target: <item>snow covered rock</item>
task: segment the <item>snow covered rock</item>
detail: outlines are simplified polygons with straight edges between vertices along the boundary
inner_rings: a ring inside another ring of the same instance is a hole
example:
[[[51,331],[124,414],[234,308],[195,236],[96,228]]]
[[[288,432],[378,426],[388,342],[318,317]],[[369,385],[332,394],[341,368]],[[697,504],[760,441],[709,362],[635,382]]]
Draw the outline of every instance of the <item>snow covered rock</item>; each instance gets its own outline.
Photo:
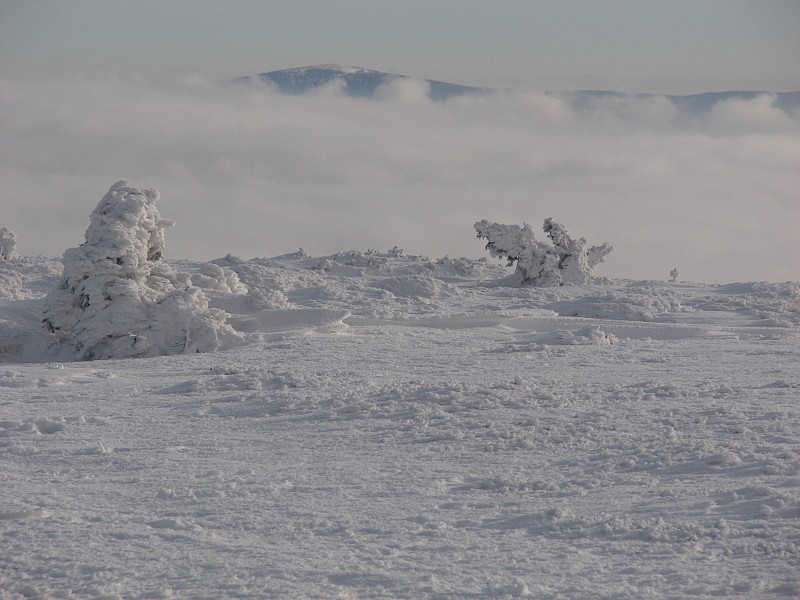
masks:
[[[493,257],[507,258],[509,267],[516,264],[516,274],[520,285],[530,285],[540,287],[547,287],[565,285],[583,285],[592,282],[593,268],[602,261],[613,249],[608,243],[587,248],[585,238],[573,239],[563,226],[547,218],[542,226],[553,244],[536,240],[531,226],[525,222],[523,226],[498,224],[483,220],[474,224],[478,238],[487,240],[486,247]]]
[[[12,260],[18,257],[15,249],[16,247],[16,237],[14,233],[6,228],[0,228],[0,260]]]
[[[63,256],[64,270],[60,284],[46,298],[43,322],[48,331],[52,333],[81,360],[142,357],[215,350],[239,340],[239,336],[226,321],[228,314],[210,307],[203,291],[193,285],[189,274],[178,272],[160,260],[164,250],[164,229],[173,223],[161,218],[155,204],[160,195],[153,189],[142,190],[132,187],[124,180],[113,185],[92,213],[84,244],[67,250]]]

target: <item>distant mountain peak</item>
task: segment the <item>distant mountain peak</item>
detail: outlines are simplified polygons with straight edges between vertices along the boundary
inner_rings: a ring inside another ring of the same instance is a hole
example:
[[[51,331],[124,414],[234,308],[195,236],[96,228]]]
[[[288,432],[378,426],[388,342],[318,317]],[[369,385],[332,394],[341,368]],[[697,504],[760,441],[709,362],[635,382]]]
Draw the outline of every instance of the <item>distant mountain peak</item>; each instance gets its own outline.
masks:
[[[406,75],[393,74],[354,66],[345,66],[337,64],[322,64],[283,69],[259,74],[254,77],[260,80],[276,85],[280,91],[290,94],[300,94],[335,80],[344,81],[344,91],[351,96],[372,97],[378,87],[397,79],[415,79]],[[442,100],[455,96],[486,91],[482,89],[434,80],[423,80],[429,84],[429,98],[436,100]],[[234,84],[251,81],[253,77],[242,77],[233,80]]]
[[[343,81],[343,91],[350,96],[372,97],[380,86],[399,79],[420,79],[406,75],[389,73],[356,66],[348,66],[331,63],[297,67],[267,72],[253,76],[234,79],[232,83],[247,83],[256,79],[276,86],[281,92],[289,94],[301,94],[336,80]],[[590,107],[596,102],[604,98],[623,97],[648,98],[654,96],[662,96],[673,102],[679,109],[688,113],[701,113],[709,110],[718,103],[728,100],[751,100],[765,94],[773,96],[774,106],[788,112],[800,109],[800,92],[723,91],[684,95],[656,94],[599,90],[580,90],[568,92],[545,92],[564,99],[576,107]],[[491,89],[467,86],[435,80],[423,79],[429,86],[429,97],[434,100],[445,100],[452,97],[496,91]]]

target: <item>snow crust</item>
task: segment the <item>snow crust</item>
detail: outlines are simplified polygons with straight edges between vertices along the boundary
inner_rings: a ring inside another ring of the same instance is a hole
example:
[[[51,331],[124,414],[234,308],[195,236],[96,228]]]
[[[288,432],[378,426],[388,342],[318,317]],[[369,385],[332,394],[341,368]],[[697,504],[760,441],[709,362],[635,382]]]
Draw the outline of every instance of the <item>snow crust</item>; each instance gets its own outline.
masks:
[[[225,351],[84,362],[59,357],[39,324],[48,293],[62,278],[61,262],[37,256],[0,262],[0,450],[4,458],[0,503],[0,598],[546,598],[785,598],[800,595],[797,574],[800,563],[800,283],[721,285],[618,280],[589,285],[514,288],[496,285],[514,271],[491,260],[408,255],[396,248],[313,257],[301,250],[270,259],[226,257],[207,263],[158,259],[175,279],[201,292],[210,311],[219,311],[241,343]],[[142,235],[129,248],[155,247]]]

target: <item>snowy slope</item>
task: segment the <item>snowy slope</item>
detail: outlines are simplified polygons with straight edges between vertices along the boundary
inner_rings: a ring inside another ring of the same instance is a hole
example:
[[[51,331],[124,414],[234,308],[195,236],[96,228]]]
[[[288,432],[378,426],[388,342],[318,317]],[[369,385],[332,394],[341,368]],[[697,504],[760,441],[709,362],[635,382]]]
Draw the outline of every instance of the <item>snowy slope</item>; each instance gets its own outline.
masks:
[[[0,262],[0,598],[781,598],[800,595],[800,407],[800,284],[741,283],[728,286],[615,280],[594,285],[553,288],[506,288],[496,283],[511,272],[494,261],[406,256],[398,250],[309,257],[302,251],[271,259],[223,258],[213,263],[233,270],[247,289],[221,284],[212,265],[176,261],[247,340],[242,346],[223,352],[128,360],[56,363],[38,329],[42,298],[59,279],[61,264],[41,257]]]

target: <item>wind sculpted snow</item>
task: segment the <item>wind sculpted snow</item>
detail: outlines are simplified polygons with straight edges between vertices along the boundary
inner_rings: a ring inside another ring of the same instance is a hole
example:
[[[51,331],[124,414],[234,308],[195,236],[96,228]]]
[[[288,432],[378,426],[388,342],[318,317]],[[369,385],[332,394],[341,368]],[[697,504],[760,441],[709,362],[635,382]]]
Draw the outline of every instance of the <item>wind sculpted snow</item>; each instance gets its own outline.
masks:
[[[122,360],[57,362],[37,336],[42,299],[60,277],[61,263],[40,257],[0,261],[0,452],[4,482],[0,489],[0,597],[170,598],[519,598],[780,598],[797,596],[800,549],[800,417],[798,412],[800,284],[721,284],[619,280],[554,288],[509,288],[495,285],[511,271],[493,261],[406,255],[396,248],[388,252],[350,251],[317,258],[300,251],[269,259],[243,260],[230,256],[208,263],[173,261],[169,266],[188,275],[247,342],[228,351]]]

